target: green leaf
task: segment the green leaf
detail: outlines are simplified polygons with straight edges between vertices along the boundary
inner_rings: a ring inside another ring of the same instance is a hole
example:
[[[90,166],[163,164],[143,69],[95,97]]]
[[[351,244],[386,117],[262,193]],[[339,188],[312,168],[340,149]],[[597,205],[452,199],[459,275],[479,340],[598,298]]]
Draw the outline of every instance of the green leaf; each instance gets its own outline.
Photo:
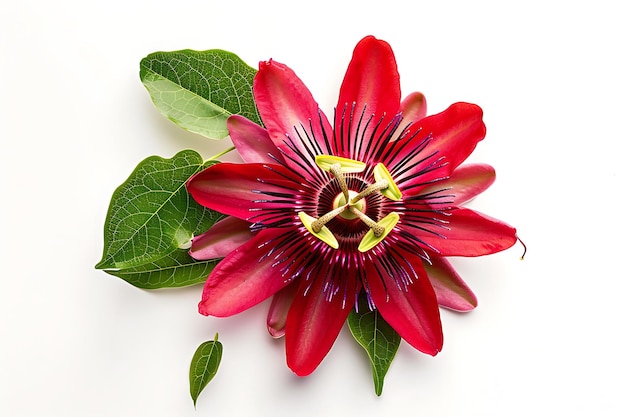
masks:
[[[252,85],[256,70],[246,64],[235,54],[221,50],[194,51],[188,50],[170,52],[154,52],[140,61],[140,78],[158,110],[175,123],[185,129],[212,139],[220,139],[227,136],[226,119],[232,114],[240,114],[257,123],[261,123],[252,92]]]
[[[115,269],[134,268],[161,260],[170,255],[177,249],[187,248],[193,236],[206,231],[222,216],[218,213],[205,208],[196,203],[187,192],[185,184],[190,177],[215,161],[203,163],[202,157],[194,151],[184,150],[168,160],[155,156],[150,157],[141,162],[126,181],[113,194],[104,227],[104,247],[102,259],[95,267],[99,269]]]
[[[216,260],[203,261],[196,261],[188,254],[188,250],[184,249],[177,249],[172,253],[156,261],[143,265],[137,267],[118,270],[106,270],[105,272],[120,278],[139,288],[148,289],[170,288],[187,286],[201,283],[205,281],[208,275],[213,269],[217,262]]]
[[[377,310],[370,311],[362,295],[359,305],[359,312],[353,310],[348,317],[348,326],[354,338],[366,351],[371,362],[375,391],[379,397],[382,393],[384,378],[399,347],[401,338],[393,328],[387,323],[384,320]]]
[[[190,392],[195,407],[198,396],[206,386],[213,378],[217,372],[221,360],[223,348],[218,339],[217,333],[214,340],[202,343],[197,349],[191,361],[189,376]]]

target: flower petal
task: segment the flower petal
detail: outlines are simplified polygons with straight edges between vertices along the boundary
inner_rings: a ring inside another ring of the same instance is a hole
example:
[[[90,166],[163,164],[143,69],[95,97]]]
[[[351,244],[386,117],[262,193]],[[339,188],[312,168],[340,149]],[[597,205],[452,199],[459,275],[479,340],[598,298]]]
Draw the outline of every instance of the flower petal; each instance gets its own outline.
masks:
[[[355,301],[355,292],[347,291],[344,296],[336,294],[328,301],[330,288],[325,287],[324,271],[316,276],[311,276],[309,280],[303,279],[288,314],[285,333],[285,342],[288,367],[299,376],[306,376],[313,372],[321,362],[329,351],[337,337]],[[353,274],[348,274],[346,288],[355,289],[356,283]]]
[[[259,70],[254,80],[254,95],[259,112],[271,139],[277,147],[289,155],[293,155],[295,151],[311,165],[314,163],[311,154],[318,154],[317,146],[320,146],[323,154],[329,153],[323,138],[332,138],[332,128],[308,89],[290,68],[283,64],[271,60],[259,63]],[[299,172],[306,173],[304,169],[285,157],[287,163]],[[312,135],[311,140],[316,141],[316,146],[305,138]],[[294,150],[287,146],[286,141],[290,143]]]
[[[389,44],[372,36],[367,36],[358,43],[355,49],[341,86],[335,117],[335,131],[340,132],[339,137],[345,141],[356,141],[356,132],[348,130],[351,128],[356,129],[358,123],[346,123],[351,119],[358,120],[363,116],[364,123],[373,115],[373,119],[367,126],[360,151],[354,155],[347,153],[350,148],[347,143],[334,150],[336,155],[362,160],[373,130],[380,119],[384,117],[381,126],[386,126],[399,109],[400,103],[400,85],[396,61],[392,50]]]
[[[193,238],[191,249],[188,254],[197,260],[203,260],[223,258],[231,252],[249,240],[254,236],[249,227],[250,223],[235,217],[229,216],[217,222],[205,233]]]
[[[208,278],[205,284],[201,301],[198,306],[200,314],[221,317],[231,316],[243,311],[261,302],[286,286],[285,279],[280,270],[272,265],[277,261],[272,257],[267,255],[268,249],[265,244],[284,232],[280,230],[267,229],[260,232],[245,244],[241,246],[219,262]]]
[[[268,313],[267,320],[267,325],[268,331],[272,337],[277,338],[284,336],[287,317],[289,309],[298,290],[298,283],[292,283],[276,293],[273,297]]]
[[[417,122],[425,117],[427,113],[427,105],[425,96],[420,92],[413,92],[403,99],[400,105],[400,111],[402,114],[404,120],[408,120],[413,122]]]
[[[443,180],[421,190],[420,193],[425,194],[444,189],[450,189],[450,193],[454,195],[454,205],[459,206],[469,201],[486,190],[494,183],[496,176],[495,170],[492,166],[485,164],[471,163],[473,164],[464,164],[455,169],[452,174],[447,180]]]
[[[278,165],[258,164],[238,164],[225,162],[213,165],[192,177],[187,184],[188,191],[199,204],[225,214],[237,217],[244,220],[251,218],[255,214],[250,210],[257,210],[261,208],[267,208],[277,205],[270,202],[262,201],[265,193],[285,192],[285,188],[280,185],[290,186],[290,184],[281,173],[285,172],[284,168]]]
[[[472,310],[477,306],[477,301],[476,297],[467,284],[461,278],[449,262],[445,258],[437,256],[431,256],[432,265],[425,263],[423,264],[437,297],[437,301],[440,306],[453,310],[464,312]]]
[[[276,163],[275,159],[271,158],[270,155],[282,161],[282,155],[276,146],[270,138],[267,131],[259,125],[240,115],[233,115],[228,118],[227,123],[228,130],[232,141],[244,162],[253,163]]]
[[[425,97],[421,92],[414,92],[405,97],[400,104],[399,112],[402,114],[402,118],[405,122],[408,121],[412,123],[415,123],[425,117],[427,112],[427,105]],[[393,135],[391,140],[394,141],[398,139],[403,133],[403,129],[399,128]]]
[[[473,210],[462,208],[454,208],[449,211],[449,216],[439,213],[432,213],[432,219],[443,224],[442,229],[431,225],[430,229],[435,233],[423,233],[418,236],[422,241],[436,249],[438,256],[464,256],[468,257],[481,256],[498,252],[507,249],[517,242],[516,229],[505,223]]]
[[[377,267],[372,264],[366,264],[366,275],[370,293],[376,307],[386,321],[398,332],[401,337],[414,347],[424,353],[435,356],[441,349],[443,342],[443,336],[437,300],[435,293],[422,266],[422,260],[413,254],[403,251],[393,260],[397,266],[397,275],[392,276],[381,266]],[[396,281],[400,279],[400,274],[411,278],[411,283],[405,287]],[[393,256],[389,253],[385,256]]]
[[[455,103],[441,113],[424,118],[409,129],[418,133],[390,143],[385,151],[388,156],[383,163],[388,167],[401,190],[409,195],[413,195],[419,192],[421,188],[436,180],[447,178],[459,164],[467,158],[486,134],[486,129],[482,119],[482,111],[480,107],[467,103]]]

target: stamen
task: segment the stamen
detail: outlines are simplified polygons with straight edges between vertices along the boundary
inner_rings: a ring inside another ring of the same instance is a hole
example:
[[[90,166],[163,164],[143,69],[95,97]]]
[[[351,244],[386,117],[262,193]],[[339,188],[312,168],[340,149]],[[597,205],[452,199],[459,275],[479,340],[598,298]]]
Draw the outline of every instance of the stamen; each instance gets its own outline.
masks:
[[[365,214],[352,205],[349,208],[352,213],[353,213],[371,229],[370,231],[377,237],[381,236],[385,232],[385,228],[370,218]]]
[[[327,213],[313,222],[311,226],[315,233],[319,233],[322,228],[327,223],[345,210],[347,206],[341,206]]]
[[[399,221],[399,215],[394,212],[390,212],[387,216],[380,220],[377,224],[382,229],[382,233],[378,234],[376,232],[373,228],[368,231],[362,239],[359,245],[358,250],[363,253],[368,251],[373,248],[379,243],[386,238],[386,237],[391,231]]]
[[[370,185],[365,189],[355,196],[350,200],[350,204],[354,204],[363,198],[377,191],[381,191],[389,187],[389,182],[385,179],[381,179],[375,183]]]
[[[385,179],[388,183],[388,187],[380,190],[381,194],[394,201],[399,201],[402,197],[402,193],[394,181],[391,175],[383,163],[378,163],[375,167],[373,171],[374,177],[377,182]]]
[[[336,249],[340,246],[336,238],[333,234],[327,227],[322,225],[318,231],[314,230],[313,224],[318,220],[311,216],[310,216],[303,212],[299,212],[298,215],[302,223],[309,232],[320,240],[325,243],[332,248]]]
[[[349,191],[347,186],[345,177],[341,170],[341,166],[339,163],[335,163],[330,167],[330,171],[335,177],[341,190],[342,190],[346,202],[349,198]]]
[[[336,156],[328,155],[317,155],[315,158],[315,162],[319,168],[326,171],[330,171],[331,166],[338,164],[340,165],[342,173],[359,173],[364,171],[366,167],[366,164],[362,162],[346,158]]]

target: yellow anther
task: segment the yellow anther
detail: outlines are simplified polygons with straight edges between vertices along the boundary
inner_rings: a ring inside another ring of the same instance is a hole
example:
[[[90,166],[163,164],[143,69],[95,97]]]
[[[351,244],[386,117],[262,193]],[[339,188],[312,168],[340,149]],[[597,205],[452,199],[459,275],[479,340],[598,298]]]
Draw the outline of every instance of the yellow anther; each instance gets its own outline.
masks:
[[[396,212],[392,212],[387,215],[376,224],[382,229],[382,233],[378,234],[376,230],[372,228],[368,231],[362,239],[359,245],[358,250],[361,252],[366,252],[373,248],[385,238],[391,231],[399,221],[399,216]]]
[[[326,226],[322,225],[318,227],[319,223],[317,219],[303,212],[299,212],[298,215],[302,223],[309,232],[317,238],[331,247],[335,249],[339,248],[339,243],[331,231]],[[318,229],[317,231],[314,229]]]
[[[336,156],[328,155],[317,155],[314,160],[320,169],[331,172],[331,167],[336,164],[339,164],[341,172],[346,173],[358,173],[364,171],[366,167],[366,164],[362,162],[346,158]]]
[[[382,163],[378,163],[375,167],[373,171],[375,180],[378,182],[385,180],[388,182],[388,187],[380,190],[381,194],[394,201],[399,201],[402,197],[402,193],[394,181],[386,167]]]

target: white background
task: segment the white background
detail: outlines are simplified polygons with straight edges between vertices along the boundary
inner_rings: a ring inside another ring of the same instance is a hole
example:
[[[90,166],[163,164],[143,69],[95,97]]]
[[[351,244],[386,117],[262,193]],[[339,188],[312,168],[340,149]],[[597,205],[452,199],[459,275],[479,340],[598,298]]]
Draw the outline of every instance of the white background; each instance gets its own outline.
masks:
[[[4,4],[0,22],[1,243],[0,336],[0,414],[4,416],[234,416],[403,415],[438,416],[621,415],[626,367],[623,314],[625,226],[623,218],[625,114],[624,15],[618,1],[430,2],[358,1],[303,2],[171,1],[82,2],[65,1]],[[368,33],[389,41],[396,53],[404,94],[420,89],[429,99],[429,113],[439,112],[455,101],[471,101],[483,106],[488,134],[471,159],[495,165],[498,182],[471,206],[515,225],[529,248],[526,260],[520,262],[521,246],[486,258],[452,260],[479,297],[479,308],[467,315],[443,312],[444,352],[432,359],[402,344],[385,381],[383,397],[374,396],[369,365],[345,328],[329,355],[313,375],[300,380],[285,366],[283,341],[274,341],[265,332],[266,303],[230,319],[205,318],[195,311],[202,287],[148,293],[95,269],[103,247],[102,231],[110,196],[142,159],[151,155],[170,157],[181,149],[195,148],[207,158],[228,146],[228,142],[212,142],[183,131],[158,114],[138,78],[140,58],[159,50],[220,48],[236,52],[251,65],[271,57],[294,68],[329,113],[355,43]],[[188,365],[196,346],[218,332],[226,350],[217,376],[200,397],[195,412],[188,391]]]

